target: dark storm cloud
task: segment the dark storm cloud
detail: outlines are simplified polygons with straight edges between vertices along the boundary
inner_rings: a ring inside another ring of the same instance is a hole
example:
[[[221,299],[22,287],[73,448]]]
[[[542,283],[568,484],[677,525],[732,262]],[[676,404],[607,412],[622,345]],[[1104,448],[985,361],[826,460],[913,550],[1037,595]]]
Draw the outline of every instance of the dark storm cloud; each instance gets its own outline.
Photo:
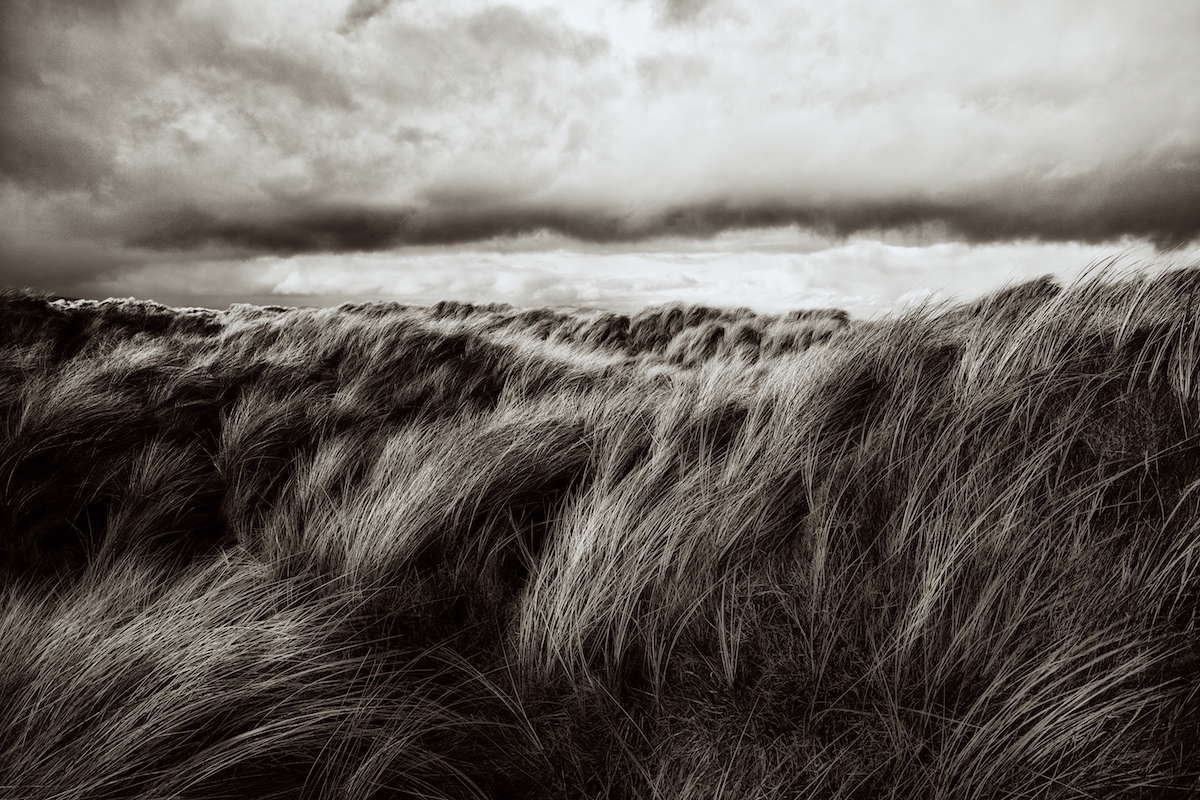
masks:
[[[346,12],[339,30],[343,34],[351,32],[360,27],[376,16],[382,13],[392,4],[394,0],[353,0]]]
[[[38,11],[33,2],[16,2],[0,4],[0,175],[23,184],[52,188],[66,188],[91,185],[107,168],[105,154],[71,116],[68,102],[61,98],[51,104],[30,96],[29,87],[36,87],[39,80],[38,68],[29,57],[29,43],[23,34]]]
[[[126,240],[127,246],[167,251],[224,248],[240,252],[279,253],[365,252],[386,250],[397,246],[461,244],[501,236],[517,236],[545,230],[558,232],[589,242],[615,242],[651,236],[649,226],[635,227],[605,215],[545,209],[522,210],[502,209],[470,213],[450,211],[436,213],[415,209],[379,209],[345,206],[308,209],[270,218],[227,217],[190,208],[160,217],[152,227]]]
[[[19,99],[9,97],[4,103],[0,118],[0,175],[22,185],[52,190],[94,187],[102,177],[111,172],[111,151],[92,140],[87,132],[65,120],[58,126],[44,114],[49,110],[44,107],[37,110],[43,115],[39,124],[30,124],[29,109]]]
[[[106,42],[118,42],[138,18],[169,17],[180,2],[176,0],[11,0],[0,6],[0,176],[23,185],[52,190],[73,189],[94,190],[113,169],[115,143],[105,135],[103,113],[111,97],[139,81],[136,70],[121,61],[120,52],[78,53],[76,34],[82,30]]]
[[[980,198],[959,208],[948,208],[943,212],[950,223],[973,241],[992,241],[1017,238],[1036,238],[1048,241],[1075,240],[1093,242],[1112,240],[1125,236],[1145,237],[1162,247],[1176,246],[1200,237],[1200,153],[1195,153],[1185,163],[1155,164],[1123,170],[1089,179],[1083,178],[1065,179],[1032,202],[1029,193],[1010,189],[1005,204],[988,203],[988,198]]]
[[[1130,236],[1147,238],[1163,248],[1179,245],[1200,237],[1200,161],[1185,166],[1153,167],[1112,176],[1070,179],[1040,190],[1019,186],[941,202],[922,198],[834,203],[766,202],[735,204],[719,200],[675,207],[640,216],[620,215],[607,210],[554,207],[472,207],[462,202],[437,208],[374,208],[350,206],[306,208],[267,217],[225,216],[188,208],[163,216],[125,242],[128,246],[164,250],[190,250],[218,247],[240,252],[301,253],[377,251],[412,245],[448,245],[548,231],[595,244],[641,241],[667,236],[709,238],[726,231],[796,225],[839,238],[861,232],[936,225],[972,243],[1018,240],[1105,242]]]

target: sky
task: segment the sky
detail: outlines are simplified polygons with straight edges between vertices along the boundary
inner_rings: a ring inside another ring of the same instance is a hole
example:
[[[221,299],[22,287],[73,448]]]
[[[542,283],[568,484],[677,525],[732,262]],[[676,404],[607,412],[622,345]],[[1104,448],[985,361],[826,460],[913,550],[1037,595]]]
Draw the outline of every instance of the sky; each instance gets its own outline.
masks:
[[[1103,260],[1150,268],[1200,263],[1200,5],[1193,0],[857,1],[745,0],[327,0],[4,0],[0,5],[0,284],[77,297],[131,297],[220,308],[235,301],[320,305],[380,298],[427,304],[441,299],[624,309],[675,301],[775,310],[834,305],[865,315],[928,297],[970,297],[1049,272],[1067,280]]]

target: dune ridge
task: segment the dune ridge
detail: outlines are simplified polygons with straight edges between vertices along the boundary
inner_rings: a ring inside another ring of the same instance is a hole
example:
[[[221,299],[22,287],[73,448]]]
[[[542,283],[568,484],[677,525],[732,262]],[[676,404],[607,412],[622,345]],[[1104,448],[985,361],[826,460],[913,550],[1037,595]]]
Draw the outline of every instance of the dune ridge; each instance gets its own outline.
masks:
[[[1200,583],[1200,269],[1179,269],[1155,276],[1097,277],[1063,288],[1044,278],[965,304],[928,305],[867,322],[834,310],[775,315],[677,305],[630,315],[446,303],[427,308],[382,303],[319,309],[236,306],[221,312],[128,301],[72,301],[7,290],[0,306],[0,788],[16,798],[763,797],[1195,797],[1200,791],[1197,594]]]

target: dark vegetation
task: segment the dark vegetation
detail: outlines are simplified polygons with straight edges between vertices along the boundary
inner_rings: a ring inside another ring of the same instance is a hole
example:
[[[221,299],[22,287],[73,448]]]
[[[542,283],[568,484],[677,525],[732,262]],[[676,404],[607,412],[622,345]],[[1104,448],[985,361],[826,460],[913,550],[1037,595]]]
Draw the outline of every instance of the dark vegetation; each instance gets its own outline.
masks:
[[[625,315],[444,304],[426,309],[384,304],[301,310],[239,306],[220,313],[129,302],[68,302],[11,292],[0,298],[0,791],[9,798],[774,797],[855,798],[1197,797],[1200,793],[1200,639],[1196,617],[1200,570],[1200,272],[1181,270],[1150,279],[1096,280],[1064,290],[1044,280],[964,306],[922,308],[883,321],[853,322],[837,311],[774,316],[682,306]]]

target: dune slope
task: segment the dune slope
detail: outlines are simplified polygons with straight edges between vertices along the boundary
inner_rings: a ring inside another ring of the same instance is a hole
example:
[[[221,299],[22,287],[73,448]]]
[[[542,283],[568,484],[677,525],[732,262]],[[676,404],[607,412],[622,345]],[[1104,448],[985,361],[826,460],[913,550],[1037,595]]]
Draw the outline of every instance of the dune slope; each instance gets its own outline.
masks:
[[[65,301],[8,291],[0,300],[0,784],[12,798],[767,797],[1196,797],[1200,792],[1200,633],[1196,624],[1200,562],[1200,271],[1180,270],[1154,278],[1098,279],[1063,290],[1043,279],[968,305],[922,308],[883,321],[857,322],[836,311],[770,315],[674,306],[635,314],[520,310],[501,306],[173,309],[149,303]]]

